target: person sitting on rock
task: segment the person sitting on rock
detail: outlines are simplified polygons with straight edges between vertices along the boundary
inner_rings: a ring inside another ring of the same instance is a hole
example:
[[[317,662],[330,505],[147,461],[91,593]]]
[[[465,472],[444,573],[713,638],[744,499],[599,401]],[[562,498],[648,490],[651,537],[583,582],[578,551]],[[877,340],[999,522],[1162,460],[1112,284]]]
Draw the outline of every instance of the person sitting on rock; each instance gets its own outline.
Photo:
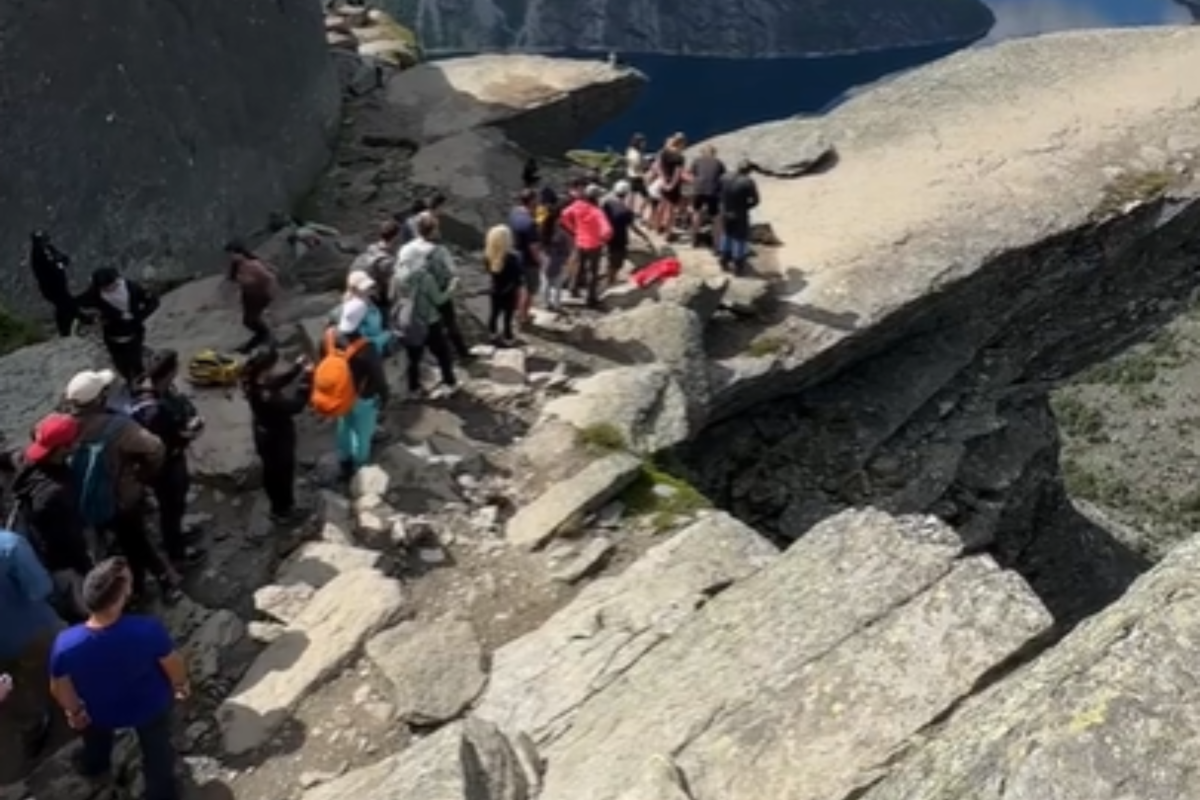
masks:
[[[270,329],[266,321],[267,310],[279,293],[278,279],[274,268],[264,262],[244,245],[238,242],[230,242],[224,249],[230,260],[228,278],[239,286],[242,311],[242,323],[252,334],[250,339],[237,348],[237,352],[245,354],[257,347],[270,342],[272,338]]]
[[[82,431],[78,420],[68,414],[52,413],[38,422],[34,429],[31,443],[15,457],[17,472],[12,489],[15,501],[14,526],[28,539],[54,581],[56,606],[61,615],[70,619],[82,618],[83,608],[80,592],[83,578],[93,565],[93,557],[81,517],[70,461]]]
[[[365,271],[353,271],[348,274],[346,290],[343,297],[343,304],[339,304],[331,313],[330,323],[335,325],[341,316],[341,311],[344,303],[353,299],[359,300],[367,304],[367,314],[358,332],[370,340],[380,354],[386,355],[390,352],[394,336],[375,299],[380,289],[374,278]]]
[[[72,729],[78,731],[83,742],[75,764],[84,777],[99,778],[109,775],[115,735],[122,730],[134,730],[139,745],[146,800],[177,800],[181,797],[175,777],[176,755],[172,742],[172,712],[177,701],[187,700],[191,691],[186,664],[164,625],[154,617],[125,614],[132,597],[134,580],[126,560],[114,557],[98,564],[86,577],[82,591],[89,615],[86,621],[65,630],[56,637],[49,660],[50,688]]]
[[[183,529],[191,484],[187,449],[204,430],[204,421],[190,401],[177,390],[176,383],[179,367],[178,353],[173,350],[161,350],[152,355],[146,372],[134,389],[130,412],[131,417],[162,441],[165,452],[163,464],[150,483],[157,501],[160,533],[166,555],[177,569],[191,566],[204,559],[204,551],[188,542],[188,532]]]
[[[757,185],[751,175],[754,166],[748,161],[744,160],[739,163],[736,174],[726,177],[722,184],[721,193],[722,233],[719,244],[720,260],[722,268],[740,275],[747,270],[750,251],[749,242],[752,210],[757,207],[760,201]]]
[[[385,320],[390,320],[392,300],[390,294],[391,282],[394,276],[398,254],[401,247],[401,234],[402,226],[394,220],[387,220],[380,226],[379,238],[351,263],[350,273],[358,271],[365,272],[376,282],[376,294],[374,301]]]
[[[27,539],[12,531],[0,530],[0,672],[11,675],[15,692],[6,702],[4,713],[10,716],[20,734],[25,758],[33,758],[44,748],[49,730],[51,704],[45,678],[51,645],[61,623],[50,602],[53,591],[52,580]],[[0,785],[19,779],[20,758],[14,758],[5,743],[4,756],[0,761]]]
[[[560,224],[573,238],[578,260],[577,269],[571,289],[573,295],[578,295],[581,287],[586,288],[586,301],[589,308],[599,308],[598,292],[601,262],[605,247],[612,237],[613,229],[599,202],[604,193],[602,187],[592,184],[585,191],[585,196],[572,202],[562,213]]]
[[[131,565],[135,594],[144,594],[148,574],[155,577],[164,601],[173,602],[180,598],[179,576],[152,544],[146,530],[146,491],[153,485],[166,457],[163,442],[127,415],[109,409],[108,396],[116,377],[112,370],[90,371],[76,373],[66,387],[65,402],[81,426],[78,449],[71,459],[81,519],[100,536],[110,535]]]
[[[435,212],[427,211],[415,217],[416,237],[401,248],[397,265],[406,272],[420,268],[428,269],[438,288],[447,297],[437,308],[438,315],[450,346],[459,359],[464,362],[471,360],[471,354],[458,323],[454,298],[459,282],[453,256],[447,248],[440,243],[440,226]]]
[[[300,359],[286,369],[281,369],[280,356],[275,348],[263,347],[254,351],[244,363],[240,376],[242,391],[251,410],[253,441],[262,466],[263,488],[270,504],[271,521],[278,525],[297,525],[307,517],[307,512],[296,506],[295,491],[297,433],[295,419],[308,405],[312,390],[312,368],[307,359]]]
[[[368,305],[357,297],[342,303],[339,321],[327,329],[320,348],[320,355],[314,375],[314,396],[323,389],[320,380],[326,358],[347,357],[353,386],[353,404],[348,413],[338,416],[336,422],[336,446],[343,477],[349,479],[363,466],[368,463],[381,409],[385,407],[390,396],[382,355],[360,331],[368,312]]]
[[[104,267],[93,272],[90,287],[75,299],[78,307],[86,311],[95,311],[99,316],[102,338],[116,372],[128,383],[132,384],[144,371],[144,354],[147,320],[160,307],[158,297],[138,283],[123,277],[115,268]]]
[[[88,322],[86,315],[82,314],[71,291],[67,269],[70,264],[69,257],[53,245],[48,234],[42,230],[31,233],[28,264],[43,298],[53,306],[56,326],[59,336],[66,337],[72,335],[78,325]]]

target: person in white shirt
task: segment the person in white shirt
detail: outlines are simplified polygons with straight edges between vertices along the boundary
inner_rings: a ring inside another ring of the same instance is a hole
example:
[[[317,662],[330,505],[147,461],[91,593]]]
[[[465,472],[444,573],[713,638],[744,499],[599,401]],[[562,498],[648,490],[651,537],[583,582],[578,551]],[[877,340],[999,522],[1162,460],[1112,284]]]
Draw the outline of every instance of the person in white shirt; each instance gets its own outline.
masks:
[[[646,176],[647,167],[645,150],[647,141],[643,134],[637,133],[631,139],[625,155],[626,169],[626,179],[629,183],[631,192],[630,207],[635,213],[641,215],[650,198]]]

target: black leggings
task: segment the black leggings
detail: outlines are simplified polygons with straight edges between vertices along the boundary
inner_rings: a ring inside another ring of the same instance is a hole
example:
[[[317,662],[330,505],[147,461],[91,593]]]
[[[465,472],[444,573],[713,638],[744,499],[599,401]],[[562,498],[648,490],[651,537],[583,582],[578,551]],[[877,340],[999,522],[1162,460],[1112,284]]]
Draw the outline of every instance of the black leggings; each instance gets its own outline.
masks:
[[[439,367],[443,384],[453,387],[457,385],[457,379],[454,371],[452,351],[441,321],[430,325],[425,343],[420,347],[406,346],[407,360],[407,379],[409,391],[415,393],[421,390],[420,367],[426,348],[434,355]]]
[[[598,301],[598,288],[602,257],[604,252],[602,248],[578,250],[578,264],[572,288],[573,292],[577,293],[583,284],[586,288],[586,298],[589,305],[595,305]]]
[[[147,577],[152,576],[162,584],[166,584],[167,572],[167,565],[148,537],[145,521],[145,509],[140,505],[134,508],[120,510],[115,518],[105,527],[111,533],[120,552],[127,559],[132,576],[134,592],[140,594],[145,590]]]
[[[72,335],[75,322],[80,319],[80,314],[77,306],[73,298],[67,297],[54,302],[56,329],[60,336],[65,337]]]
[[[505,292],[492,292],[491,297],[491,304],[488,329],[491,335],[495,336],[500,333],[501,323],[503,339],[514,339],[513,323],[519,297],[518,291],[507,291]]]
[[[131,383],[137,380],[144,372],[144,341],[142,337],[136,337],[130,341],[116,342],[106,339],[105,344],[115,371],[127,382]]]
[[[186,544],[184,536],[183,521],[187,508],[187,499],[190,488],[190,477],[186,453],[181,452],[169,455],[156,479],[154,489],[159,509],[159,524],[163,547],[170,559],[182,560],[186,554]]]
[[[242,325],[252,333],[252,337],[239,348],[239,352],[248,353],[258,347],[271,341],[271,331],[265,320],[265,314],[270,301],[243,298],[242,305]]]
[[[279,516],[285,516],[292,513],[296,507],[294,484],[296,468],[295,441],[281,435],[276,436],[263,432],[255,432],[254,439],[257,452],[262,462],[263,476],[263,489],[268,498],[272,513]]]
[[[453,300],[449,300],[437,308],[449,343],[453,350],[460,358],[465,359],[470,357],[470,350],[466,343],[458,323],[456,310]]]

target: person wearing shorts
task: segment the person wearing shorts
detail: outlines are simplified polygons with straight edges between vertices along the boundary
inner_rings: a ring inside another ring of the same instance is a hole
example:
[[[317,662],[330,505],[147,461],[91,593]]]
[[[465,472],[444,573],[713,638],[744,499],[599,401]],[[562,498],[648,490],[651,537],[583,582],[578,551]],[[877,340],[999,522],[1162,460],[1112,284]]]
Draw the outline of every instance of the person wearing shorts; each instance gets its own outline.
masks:
[[[682,202],[684,176],[686,163],[684,153],[687,143],[683,134],[677,133],[670,138],[659,155],[656,167],[658,176],[662,183],[661,190],[661,201],[657,210],[655,227],[660,234],[670,237],[674,231],[675,219]]]
[[[694,159],[688,170],[692,189],[691,214],[691,234],[693,246],[698,246],[701,231],[707,225],[712,224],[711,237],[714,248],[720,239],[720,218],[721,204],[720,197],[722,181],[727,171],[723,162],[718,158],[716,148],[711,145],[706,145],[699,156]]]

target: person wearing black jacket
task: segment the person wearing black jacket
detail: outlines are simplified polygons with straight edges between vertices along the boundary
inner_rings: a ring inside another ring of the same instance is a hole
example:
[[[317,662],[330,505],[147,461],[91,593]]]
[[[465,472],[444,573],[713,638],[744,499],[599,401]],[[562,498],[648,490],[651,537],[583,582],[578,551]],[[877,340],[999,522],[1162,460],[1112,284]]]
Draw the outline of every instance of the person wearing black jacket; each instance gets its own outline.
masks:
[[[144,373],[145,322],[159,307],[158,297],[136,282],[122,277],[116,269],[107,267],[96,270],[92,275],[90,287],[75,299],[80,308],[97,312],[100,319],[102,337],[116,371],[131,385]]]
[[[188,543],[183,525],[191,483],[187,453],[189,445],[203,432],[204,423],[192,403],[177,390],[175,383],[179,367],[178,352],[163,349],[152,356],[146,372],[133,389],[130,416],[162,441],[165,451],[164,464],[153,479],[152,488],[158,503],[159,524],[163,547],[169,559],[177,566],[187,566],[197,563],[205,556],[202,550]]]
[[[54,579],[57,591],[59,612],[69,618],[81,619],[84,614],[79,593],[84,577],[94,564],[80,513],[69,460],[82,431],[77,420],[67,414],[51,413],[34,427],[32,442],[23,451],[7,455],[7,466],[17,471],[12,487],[14,506],[11,526],[30,541],[46,569]]]
[[[271,520],[278,524],[294,524],[303,520],[307,514],[296,506],[295,485],[297,435],[295,417],[307,407],[311,392],[311,369],[306,360],[299,361],[287,369],[280,369],[280,356],[274,348],[264,347],[254,351],[243,365],[241,376],[242,390],[251,410],[254,442],[256,450],[262,463],[263,487],[270,503]]]
[[[53,245],[48,234],[42,230],[31,233],[28,264],[43,298],[54,307],[56,328],[61,336],[66,337],[73,333],[76,322],[87,321],[81,314],[70,288],[67,268],[70,264],[70,258]]]

